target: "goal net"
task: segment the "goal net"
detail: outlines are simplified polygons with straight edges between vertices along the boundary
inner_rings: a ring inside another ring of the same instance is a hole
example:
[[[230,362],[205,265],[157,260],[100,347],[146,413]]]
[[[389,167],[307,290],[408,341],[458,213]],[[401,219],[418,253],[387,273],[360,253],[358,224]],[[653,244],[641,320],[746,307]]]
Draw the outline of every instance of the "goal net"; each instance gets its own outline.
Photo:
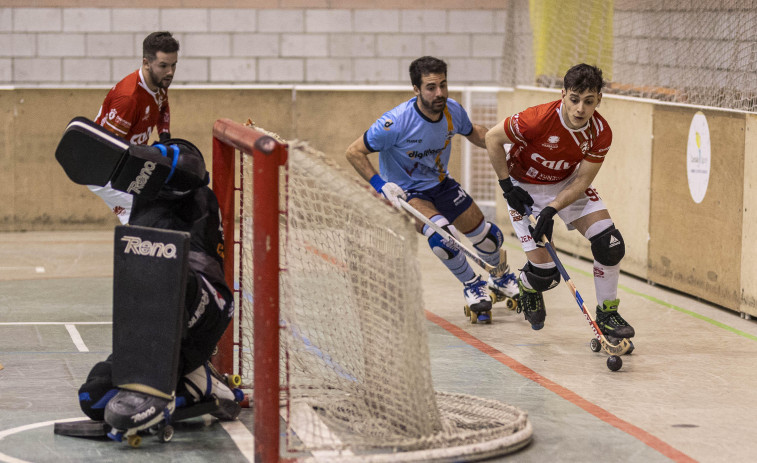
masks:
[[[509,86],[529,84],[561,89],[563,75],[572,65],[584,62],[601,67],[610,85],[604,92],[698,105],[757,112],[757,2],[753,0],[695,0],[677,1],[641,0],[514,0],[508,3],[508,36],[503,54],[502,83]]]
[[[286,423],[285,456],[340,461],[468,461],[513,452],[529,443],[532,431],[525,412],[504,403],[466,395],[435,392],[432,383],[418,260],[416,256],[418,237],[408,216],[378,200],[368,187],[338,169],[324,155],[301,141],[279,142],[287,159],[277,173],[281,191],[265,199],[275,206],[280,272],[264,273],[259,268],[263,259],[257,247],[262,219],[254,199],[265,190],[256,176],[267,155],[250,149],[266,137],[263,130],[243,126],[225,119],[215,124],[213,180],[224,213],[233,215],[236,246],[226,246],[227,260],[235,254],[234,280],[238,291],[237,328],[233,345],[235,369],[255,395],[274,386],[279,389],[282,409],[278,410]],[[261,359],[256,339],[272,330],[279,331],[278,348],[274,362]],[[278,282],[279,307],[268,304],[270,297],[257,291],[259,278]],[[277,311],[276,323],[260,326],[256,313]],[[228,182],[234,183],[234,205],[228,207]],[[258,438],[258,403],[255,399],[256,449]],[[278,370],[273,377],[261,374],[262,369]],[[233,232],[227,227],[227,241]]]

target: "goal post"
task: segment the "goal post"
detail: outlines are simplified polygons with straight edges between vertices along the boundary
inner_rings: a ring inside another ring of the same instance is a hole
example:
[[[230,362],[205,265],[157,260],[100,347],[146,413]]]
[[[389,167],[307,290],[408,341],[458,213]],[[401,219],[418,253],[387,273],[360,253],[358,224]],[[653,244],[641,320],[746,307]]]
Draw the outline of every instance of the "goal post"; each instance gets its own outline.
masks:
[[[302,141],[283,141],[276,134],[221,118],[213,127],[213,183],[224,220],[226,269],[229,285],[235,287],[236,313],[233,329],[228,332],[214,360],[222,371],[241,374],[244,388],[253,390],[255,461],[289,460],[346,462],[471,461],[516,451],[530,442],[532,430],[525,412],[502,402],[465,395],[436,392],[433,387],[417,250],[419,240],[410,217],[380,200],[368,186],[339,169],[332,160]],[[279,431],[280,415],[287,428],[280,443]]]
[[[279,167],[286,162],[286,147],[271,137],[226,119],[220,119],[213,126],[213,187],[219,202],[224,230],[224,263],[227,282],[235,291],[238,301],[243,298],[240,285],[235,282],[235,262],[239,253],[237,247],[245,239],[251,239],[256,270],[262,275],[278,276],[279,272],[279,227],[278,223]],[[278,461],[279,449],[279,292],[278,278],[261,278],[254,278],[252,290],[256,296],[253,314],[253,325],[261,328],[254,337],[252,349],[256,367],[253,373],[253,383],[262,386],[254,388],[253,399],[256,461],[269,462]],[[234,184],[237,170],[236,151],[242,157],[253,156],[255,168],[252,183],[252,209],[251,213],[255,218],[255,233],[250,237],[245,237],[243,232],[236,236],[236,192],[242,190]],[[224,372],[242,371],[234,366],[234,332],[227,330],[219,345],[215,360],[218,367]],[[241,359],[241,342],[236,342],[237,350]]]

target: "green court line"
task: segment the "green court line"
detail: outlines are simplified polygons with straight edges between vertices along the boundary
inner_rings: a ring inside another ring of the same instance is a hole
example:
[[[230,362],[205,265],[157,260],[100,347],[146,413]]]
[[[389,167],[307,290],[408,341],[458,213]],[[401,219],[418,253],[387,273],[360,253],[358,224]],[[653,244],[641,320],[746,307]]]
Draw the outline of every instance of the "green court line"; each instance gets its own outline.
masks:
[[[619,289],[629,293],[643,298],[661,305],[691,316],[738,335],[749,339],[757,341],[757,336],[747,333],[710,318],[684,308],[676,306],[646,294],[634,290],[619,284]]]
[[[733,333],[751,340],[757,341],[757,336],[742,331],[718,321],[689,310],[666,302],[644,293],[632,289],[623,285],[619,285],[618,288],[630,294],[641,297],[650,301],[693,317]],[[593,273],[571,266],[563,264],[567,268],[588,277],[593,277]],[[505,243],[506,246],[515,249],[521,249],[520,246],[512,245]]]

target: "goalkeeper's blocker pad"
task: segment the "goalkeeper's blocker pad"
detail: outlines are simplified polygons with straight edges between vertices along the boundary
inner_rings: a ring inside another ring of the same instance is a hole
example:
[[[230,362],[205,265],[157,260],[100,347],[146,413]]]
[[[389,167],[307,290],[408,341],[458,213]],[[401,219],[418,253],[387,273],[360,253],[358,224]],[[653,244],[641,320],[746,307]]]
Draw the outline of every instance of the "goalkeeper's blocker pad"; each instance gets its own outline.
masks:
[[[178,158],[178,149],[166,152],[166,148],[140,145],[131,145],[93,122],[83,117],[76,117],[67,126],[56,150],[55,156],[69,178],[76,184],[105,186],[109,181],[115,189],[146,198],[154,198],[175,169]]]
[[[111,178],[130,145],[124,140],[107,131],[97,124],[83,117],[75,117],[67,126],[56,150],[55,156],[69,178],[76,184],[104,186]]]
[[[185,291],[188,273],[189,233],[136,226],[117,226],[115,233],[113,304],[113,384],[119,387],[130,385],[129,389],[135,389],[133,385],[147,386],[168,395],[174,394],[177,381],[179,354],[184,322]]]

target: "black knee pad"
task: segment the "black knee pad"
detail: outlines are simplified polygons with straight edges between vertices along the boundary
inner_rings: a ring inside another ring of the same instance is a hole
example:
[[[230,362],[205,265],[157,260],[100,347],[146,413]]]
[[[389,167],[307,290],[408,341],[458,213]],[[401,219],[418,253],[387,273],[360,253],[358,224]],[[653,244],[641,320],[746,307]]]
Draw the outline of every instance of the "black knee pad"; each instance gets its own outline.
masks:
[[[544,269],[533,266],[530,261],[529,261],[521,270],[526,276],[529,283],[534,290],[542,292],[554,288],[559,284],[561,277],[557,267],[553,267],[549,269]]]
[[[591,243],[591,248],[594,259],[602,265],[611,266],[619,264],[625,253],[625,247],[623,238],[619,230],[613,225],[590,239]]]
[[[78,391],[79,404],[85,415],[94,420],[99,421],[104,420],[104,412],[106,403],[119,391],[112,383],[112,356],[105,361],[97,363],[91,370],[84,384],[82,384]]]

